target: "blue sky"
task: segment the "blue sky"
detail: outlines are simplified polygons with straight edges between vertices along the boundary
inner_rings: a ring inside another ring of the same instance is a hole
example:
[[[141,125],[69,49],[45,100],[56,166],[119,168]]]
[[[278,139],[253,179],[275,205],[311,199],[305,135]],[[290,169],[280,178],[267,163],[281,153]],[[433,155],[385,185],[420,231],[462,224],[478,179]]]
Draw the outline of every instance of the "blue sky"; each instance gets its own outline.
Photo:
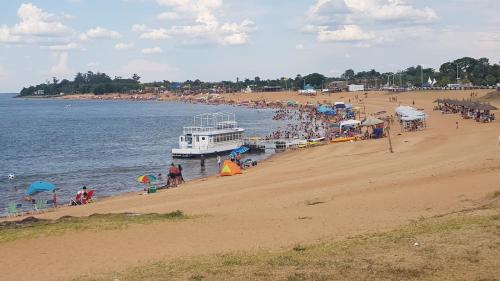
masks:
[[[76,72],[95,71],[105,72],[111,76],[129,76],[138,72],[142,81],[163,80],[179,81],[197,79],[212,81],[244,79],[259,76],[263,78],[293,77],[297,74],[316,72],[329,76],[337,76],[350,67],[357,71],[374,68],[380,71],[395,71],[419,63],[427,67],[438,67],[443,62],[463,56],[488,57],[493,62],[500,62],[500,0],[305,0],[301,1],[269,0],[69,0],[24,1],[10,0],[1,2],[0,17],[0,92],[17,92],[24,86],[41,83],[53,77],[72,78]]]

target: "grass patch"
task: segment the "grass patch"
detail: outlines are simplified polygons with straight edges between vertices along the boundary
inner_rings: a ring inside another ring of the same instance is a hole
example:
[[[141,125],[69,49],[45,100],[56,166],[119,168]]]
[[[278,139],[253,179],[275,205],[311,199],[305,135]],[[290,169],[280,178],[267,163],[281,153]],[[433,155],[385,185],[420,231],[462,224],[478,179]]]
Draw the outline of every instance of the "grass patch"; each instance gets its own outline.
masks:
[[[330,241],[309,245],[297,245],[287,250],[273,251],[260,251],[251,253],[241,252],[197,257],[190,259],[165,260],[129,269],[121,272],[98,276],[86,276],[75,279],[81,281],[111,280],[115,278],[120,281],[133,280],[205,280],[209,281],[222,280],[252,280],[287,281],[311,280],[315,281],[332,280],[495,280],[500,274],[500,269],[496,264],[500,257],[500,222],[498,213],[491,215],[468,214],[456,214],[449,218],[433,218],[415,221],[409,225],[387,232],[361,235],[338,241]],[[415,246],[416,241],[420,242]]]
[[[43,220],[30,217],[20,221],[10,222],[5,222],[0,224],[0,243],[8,242],[20,239],[24,239],[52,235],[58,235],[70,231],[93,230],[99,231],[104,230],[118,229],[125,228],[131,224],[147,224],[165,221],[179,220],[189,218],[182,211],[178,210],[173,212],[161,214],[154,213],[148,214],[120,213],[122,214],[96,214],[86,217],[62,217],[56,220]]]

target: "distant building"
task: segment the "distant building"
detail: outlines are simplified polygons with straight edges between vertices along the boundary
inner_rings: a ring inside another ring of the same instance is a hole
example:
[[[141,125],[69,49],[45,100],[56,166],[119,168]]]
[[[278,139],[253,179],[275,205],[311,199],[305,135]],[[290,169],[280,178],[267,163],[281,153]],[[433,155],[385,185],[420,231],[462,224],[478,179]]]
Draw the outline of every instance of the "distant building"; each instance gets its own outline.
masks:
[[[366,90],[365,89],[365,85],[355,84],[351,84],[347,86],[349,87],[348,88],[349,92],[362,91]]]
[[[155,93],[153,94],[164,93],[166,91],[164,86],[159,86],[161,87],[145,87],[143,92],[146,93]]]
[[[34,93],[34,95],[44,95],[45,94],[44,90],[36,90]]]
[[[326,89],[331,92],[337,92],[346,91],[348,90],[348,86],[347,81],[334,81],[330,82],[326,85]]]

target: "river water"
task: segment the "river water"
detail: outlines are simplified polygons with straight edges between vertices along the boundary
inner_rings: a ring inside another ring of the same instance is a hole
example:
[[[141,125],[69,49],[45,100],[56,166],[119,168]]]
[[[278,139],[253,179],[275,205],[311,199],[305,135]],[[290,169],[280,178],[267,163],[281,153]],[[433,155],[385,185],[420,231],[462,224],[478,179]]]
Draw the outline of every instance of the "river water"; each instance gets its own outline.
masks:
[[[23,203],[24,208],[31,208],[31,203],[22,201],[23,195],[30,183],[40,180],[54,183],[58,189],[58,201],[65,204],[84,184],[90,189],[96,189],[97,196],[107,196],[127,192],[141,190],[142,186],[135,181],[138,176],[146,173],[167,175],[166,169],[172,161],[183,166],[184,176],[187,180],[216,173],[217,167],[215,159],[207,158],[205,170],[200,169],[200,160],[172,160],[170,150],[178,144],[178,137],[182,132],[182,127],[191,125],[194,115],[202,113],[217,112],[234,112],[240,126],[246,129],[247,136],[267,135],[278,126],[278,122],[272,120],[273,111],[266,109],[254,109],[221,105],[217,106],[169,102],[95,101],[77,101],[38,99],[15,99],[12,95],[0,94],[0,214],[4,214],[8,203]],[[251,155],[251,158],[261,160],[273,152],[266,152],[265,154]],[[40,194],[36,199],[50,199],[51,194]],[[9,181],[8,174],[15,174],[15,179]]]

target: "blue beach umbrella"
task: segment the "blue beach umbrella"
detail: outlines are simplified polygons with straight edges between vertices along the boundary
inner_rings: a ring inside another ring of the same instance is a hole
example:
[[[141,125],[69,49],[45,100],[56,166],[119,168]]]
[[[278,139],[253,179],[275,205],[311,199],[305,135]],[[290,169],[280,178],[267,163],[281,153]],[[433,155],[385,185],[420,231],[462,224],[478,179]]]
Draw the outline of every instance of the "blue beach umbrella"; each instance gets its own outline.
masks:
[[[41,192],[49,192],[55,189],[55,185],[51,183],[40,181],[36,181],[38,182],[34,182],[31,184],[26,192],[26,195],[31,196],[32,196]]]
[[[230,156],[234,157],[237,153],[242,154],[243,154],[249,151],[250,149],[248,147],[242,146],[240,147],[235,149],[231,151]]]

